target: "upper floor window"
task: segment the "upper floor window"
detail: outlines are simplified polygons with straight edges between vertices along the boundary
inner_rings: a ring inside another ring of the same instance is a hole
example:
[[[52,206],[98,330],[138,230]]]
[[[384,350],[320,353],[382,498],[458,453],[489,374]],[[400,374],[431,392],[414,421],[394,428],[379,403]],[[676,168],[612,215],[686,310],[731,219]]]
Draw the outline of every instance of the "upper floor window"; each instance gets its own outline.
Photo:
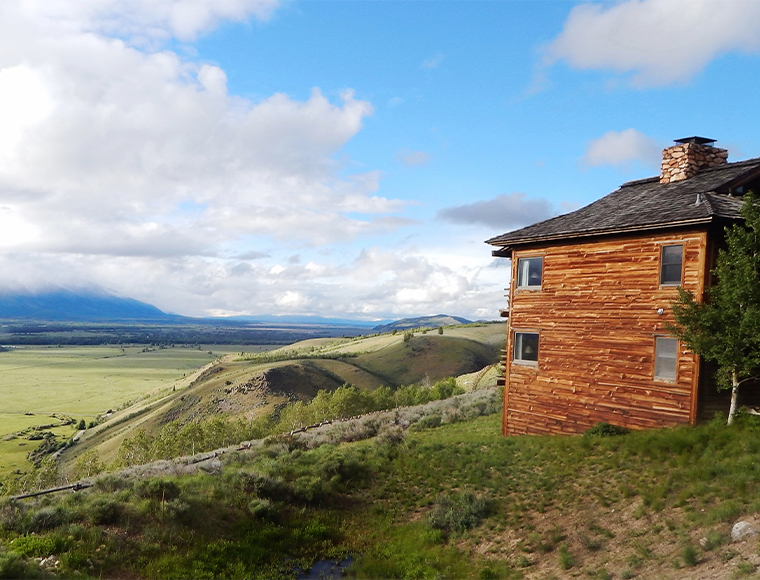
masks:
[[[683,249],[683,245],[666,245],[661,247],[661,259],[660,284],[665,285],[680,285],[682,281]]]
[[[543,257],[532,257],[528,258],[518,258],[517,273],[517,284],[518,288],[522,287],[535,288],[540,288],[542,281]]]
[[[678,351],[678,340],[674,338],[664,337],[656,337],[655,342],[655,360],[654,379],[669,382],[676,382]]]
[[[538,359],[539,334],[530,332],[514,332],[513,357],[513,361],[520,363],[537,363]]]

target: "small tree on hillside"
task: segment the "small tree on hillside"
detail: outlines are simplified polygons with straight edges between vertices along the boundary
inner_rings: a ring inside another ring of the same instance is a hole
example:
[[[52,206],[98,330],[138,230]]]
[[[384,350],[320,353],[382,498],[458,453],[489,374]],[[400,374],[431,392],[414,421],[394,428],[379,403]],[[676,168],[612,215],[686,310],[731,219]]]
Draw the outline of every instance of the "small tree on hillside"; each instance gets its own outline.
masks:
[[[743,383],[756,379],[760,371],[760,205],[755,195],[747,194],[742,211],[744,224],[735,224],[726,230],[727,249],[719,251],[716,267],[712,272],[716,277],[716,284],[707,289],[705,301],[700,301],[690,292],[679,288],[679,299],[671,305],[676,322],[668,329],[686,344],[690,350],[708,360],[715,361],[718,367],[716,378],[719,389],[732,389],[728,423],[732,423],[735,416],[739,389]]]

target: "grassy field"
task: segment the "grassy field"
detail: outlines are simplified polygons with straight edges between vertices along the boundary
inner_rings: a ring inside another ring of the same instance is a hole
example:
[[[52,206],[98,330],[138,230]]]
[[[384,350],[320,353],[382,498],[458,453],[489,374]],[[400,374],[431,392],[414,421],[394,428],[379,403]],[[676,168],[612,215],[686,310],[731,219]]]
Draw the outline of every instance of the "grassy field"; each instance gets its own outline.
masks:
[[[360,578],[598,579],[755,579],[760,561],[757,537],[737,544],[730,541],[731,525],[740,518],[757,518],[760,506],[760,421],[746,416],[731,428],[718,421],[700,426],[632,433],[613,437],[501,437],[497,396],[485,408],[474,403],[475,393],[417,408],[402,409],[292,436],[281,436],[195,464],[157,464],[106,477],[90,491],[0,505],[0,577],[32,577],[38,572],[32,558],[54,556],[62,576],[171,578],[178,577],[296,577],[299,568],[324,559],[354,558],[348,576]]]
[[[0,476],[13,470],[27,468],[26,454],[38,445],[34,441],[5,440],[4,437],[32,426],[57,422],[50,416],[54,413],[92,421],[98,415],[162,389],[169,389],[174,382],[222,355],[241,352],[243,347],[232,345],[205,347],[201,350],[187,348],[165,348],[145,351],[145,347],[131,346],[123,348],[114,346],[40,347],[22,347],[0,352],[0,453]],[[59,435],[70,436],[75,430],[71,427],[52,430]]]

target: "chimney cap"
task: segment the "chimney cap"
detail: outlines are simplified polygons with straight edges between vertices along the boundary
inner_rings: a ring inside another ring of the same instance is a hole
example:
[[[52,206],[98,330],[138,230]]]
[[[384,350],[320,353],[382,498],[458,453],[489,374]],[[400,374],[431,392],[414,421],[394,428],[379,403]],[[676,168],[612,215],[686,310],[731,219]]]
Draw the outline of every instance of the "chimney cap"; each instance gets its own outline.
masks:
[[[695,144],[712,146],[717,140],[708,138],[696,136],[673,140],[676,142],[674,143],[683,144],[690,143]]]

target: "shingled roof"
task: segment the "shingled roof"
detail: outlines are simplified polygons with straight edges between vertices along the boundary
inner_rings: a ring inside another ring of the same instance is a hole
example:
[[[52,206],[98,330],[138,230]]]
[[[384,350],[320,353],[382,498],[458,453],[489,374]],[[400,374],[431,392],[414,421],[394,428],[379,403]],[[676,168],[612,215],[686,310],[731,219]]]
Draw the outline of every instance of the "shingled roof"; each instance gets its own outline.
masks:
[[[661,185],[659,176],[625,183],[617,190],[578,210],[491,238],[486,243],[504,248],[493,253],[500,253],[522,244],[564,239],[586,237],[622,232],[657,229],[710,222],[718,218],[738,219],[743,200],[736,195],[736,188],[757,178],[760,174],[760,157],[703,170],[693,177]]]

